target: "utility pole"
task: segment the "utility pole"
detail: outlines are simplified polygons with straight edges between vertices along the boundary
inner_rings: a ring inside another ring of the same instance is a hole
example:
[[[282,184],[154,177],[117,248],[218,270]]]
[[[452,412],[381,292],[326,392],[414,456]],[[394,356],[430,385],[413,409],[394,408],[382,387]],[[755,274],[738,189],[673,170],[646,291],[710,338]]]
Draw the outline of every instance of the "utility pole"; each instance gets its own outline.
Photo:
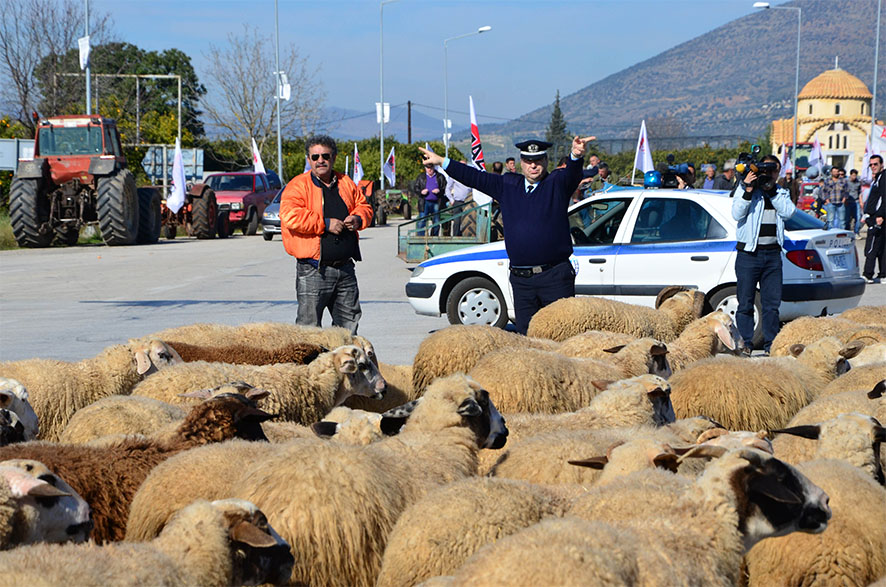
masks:
[[[408,144],[412,143],[411,120],[411,101],[407,101],[407,110],[408,114],[407,118],[408,132]]]
[[[90,65],[88,59],[85,70],[86,80],[86,114],[91,116],[91,95],[90,72]],[[84,34],[88,39],[89,35],[89,1],[85,0],[85,21],[84,28],[85,32]]]
[[[279,29],[278,0],[275,0],[275,49],[276,103],[277,148],[277,172],[281,182],[283,181],[282,158],[281,115],[280,98],[281,100],[282,85],[281,72],[279,64]]]

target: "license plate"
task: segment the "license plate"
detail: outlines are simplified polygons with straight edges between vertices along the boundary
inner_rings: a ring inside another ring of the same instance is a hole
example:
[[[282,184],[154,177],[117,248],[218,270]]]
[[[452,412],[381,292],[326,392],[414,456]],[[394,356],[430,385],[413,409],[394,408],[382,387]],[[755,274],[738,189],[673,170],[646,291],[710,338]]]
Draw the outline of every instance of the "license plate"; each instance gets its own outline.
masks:
[[[830,255],[831,262],[834,267],[840,269],[848,269],[847,256],[846,254],[837,254],[833,255]]]

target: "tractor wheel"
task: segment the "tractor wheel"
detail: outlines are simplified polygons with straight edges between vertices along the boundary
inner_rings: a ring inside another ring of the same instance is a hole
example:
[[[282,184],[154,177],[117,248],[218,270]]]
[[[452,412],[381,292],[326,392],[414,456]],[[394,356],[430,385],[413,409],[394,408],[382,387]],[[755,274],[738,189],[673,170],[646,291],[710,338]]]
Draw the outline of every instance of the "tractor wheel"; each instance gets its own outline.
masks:
[[[387,213],[386,208],[382,207],[378,210],[377,219],[377,225],[386,225],[387,221]]]
[[[75,227],[74,225],[65,223],[55,228],[55,232],[56,242],[65,246],[72,246],[76,245],[79,239],[79,227]]]
[[[213,190],[205,188],[200,197],[193,197],[191,210],[192,222],[192,232],[195,237],[199,239],[211,239],[215,237],[216,233],[216,222],[218,214],[218,209],[215,194]]]
[[[259,224],[259,216],[256,209],[252,209],[249,214],[248,221],[247,225],[244,230],[244,234],[251,236],[256,234],[258,230]]]
[[[471,210],[462,216],[461,224],[462,236],[469,237],[477,236],[477,211],[475,210],[473,205],[470,205],[463,210]]]
[[[10,190],[9,211],[11,224],[14,236],[19,246],[32,248],[47,247],[52,243],[53,233],[45,224],[48,220],[49,211],[48,200],[40,191],[41,181],[34,179],[25,179],[13,178]]]
[[[170,223],[163,225],[163,234],[166,239],[171,240],[175,239],[177,235],[177,226]]]
[[[412,210],[409,201],[405,200],[404,201],[401,206],[402,215],[404,220],[411,220],[412,214]]]
[[[151,188],[138,188],[137,191],[139,199],[139,225],[137,239],[137,244],[154,244],[158,242],[160,237],[162,220],[161,213],[161,204],[159,192]]]
[[[129,170],[122,169],[108,176],[98,178],[97,201],[97,208],[100,230],[105,244],[110,246],[129,245],[135,242],[138,234],[139,224],[139,206],[137,189],[134,177]]]
[[[217,216],[216,227],[217,237],[220,239],[224,239],[230,237],[233,231],[230,224],[230,220],[228,210],[223,211],[219,211]]]

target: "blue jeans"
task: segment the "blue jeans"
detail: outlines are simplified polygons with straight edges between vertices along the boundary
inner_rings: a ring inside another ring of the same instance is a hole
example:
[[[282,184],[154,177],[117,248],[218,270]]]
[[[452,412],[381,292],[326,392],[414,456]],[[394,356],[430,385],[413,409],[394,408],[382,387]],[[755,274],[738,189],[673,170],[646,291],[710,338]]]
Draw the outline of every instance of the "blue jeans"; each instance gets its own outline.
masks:
[[[574,297],[575,293],[575,272],[570,261],[565,261],[547,270],[528,277],[518,277],[511,273],[510,278],[514,300],[515,324],[517,332],[525,335],[531,319],[539,309],[561,298]]]
[[[754,324],[755,295],[759,284],[761,311],[761,323],[764,340],[763,348],[768,352],[774,339],[780,328],[779,311],[782,295],[782,253],[779,249],[750,252],[738,251],[735,264],[735,272],[737,280],[736,293],[738,308],[736,312],[736,326],[746,346],[752,347]]]
[[[355,270],[354,262],[350,261],[340,267],[323,266],[316,268],[306,261],[297,261],[296,288],[298,307],[296,324],[320,327],[324,309],[328,309],[332,317],[332,325],[348,329],[352,334],[356,334],[359,321],[362,315],[359,299],[359,293]]]
[[[440,201],[439,199],[435,201],[429,201],[425,200],[422,214],[424,217],[432,215],[432,221],[435,225],[440,222]],[[424,229],[426,225],[426,218],[421,218],[417,224],[418,231],[416,234],[419,236],[424,236]],[[437,236],[439,233],[439,226],[434,226],[431,230],[431,236]]]
[[[848,199],[844,206],[845,219],[843,227],[847,230],[852,230],[852,221],[855,220],[855,224],[854,231],[857,237],[859,233],[861,224],[860,221],[861,215],[859,206],[856,200],[852,199]]]
[[[842,203],[836,204],[832,202],[825,205],[825,208],[827,212],[827,229],[842,229],[844,226],[844,207]]]

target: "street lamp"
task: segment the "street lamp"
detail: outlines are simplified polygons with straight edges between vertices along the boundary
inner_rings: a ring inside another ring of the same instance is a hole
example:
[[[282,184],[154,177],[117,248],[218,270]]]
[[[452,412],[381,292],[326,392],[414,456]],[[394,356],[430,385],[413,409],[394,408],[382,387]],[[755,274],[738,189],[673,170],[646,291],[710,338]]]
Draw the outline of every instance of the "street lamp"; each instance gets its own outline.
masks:
[[[873,87],[872,85],[873,93],[871,112],[871,143],[873,143],[873,137],[875,121],[877,86],[878,57],[879,51],[880,27],[880,18],[882,6],[882,0],[878,0],[877,17],[877,21],[875,47],[874,68]]]
[[[459,39],[489,31],[493,28],[488,26],[483,26],[472,32],[448,38],[443,40],[444,58],[443,68],[444,70],[444,136],[445,156],[448,157],[449,140],[448,139],[449,128],[448,109],[448,42],[454,40]]]
[[[793,132],[792,163],[792,168],[795,182],[797,178],[796,157],[799,139],[798,134],[798,104],[799,84],[800,62],[801,17],[801,8],[789,6],[772,6],[767,2],[755,2],[752,8],[765,9],[773,9],[796,10],[798,18],[797,43],[795,81],[794,104],[794,123]]]
[[[379,108],[380,130],[380,189],[384,189],[384,164],[385,160],[384,143],[384,96],[383,73],[383,5],[398,1],[399,0],[380,0],[380,38],[379,42],[380,50],[379,70],[380,88],[380,104]]]

